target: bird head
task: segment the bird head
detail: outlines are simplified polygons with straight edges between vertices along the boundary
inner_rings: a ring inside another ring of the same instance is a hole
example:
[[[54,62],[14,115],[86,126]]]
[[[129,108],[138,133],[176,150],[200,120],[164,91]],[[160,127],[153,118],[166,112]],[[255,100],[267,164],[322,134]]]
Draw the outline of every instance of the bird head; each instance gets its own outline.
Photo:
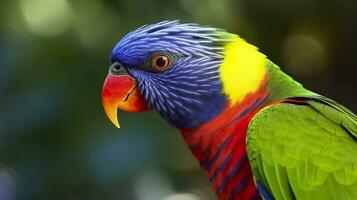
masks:
[[[222,86],[220,67],[224,59],[225,44],[237,36],[216,28],[189,23],[181,23],[177,21],[165,21],[158,23],[141,27],[125,35],[114,48],[111,55],[111,64],[108,75],[103,86],[102,99],[105,111],[110,120],[118,127],[117,109],[132,112],[146,111],[151,108],[156,109],[163,118],[176,127],[183,129],[192,129],[213,118],[225,108],[227,97],[222,90]]]

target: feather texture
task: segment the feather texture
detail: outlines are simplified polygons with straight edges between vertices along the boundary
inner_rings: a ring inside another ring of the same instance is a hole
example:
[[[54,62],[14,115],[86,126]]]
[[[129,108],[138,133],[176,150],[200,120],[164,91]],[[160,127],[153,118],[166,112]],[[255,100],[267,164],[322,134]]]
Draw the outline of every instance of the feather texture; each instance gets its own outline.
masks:
[[[141,93],[149,105],[157,110],[164,119],[181,130],[183,138],[208,176],[213,188],[220,200],[241,199],[357,199],[357,117],[346,108],[331,100],[307,90],[300,84],[284,73],[253,46],[247,43],[238,36],[216,28],[189,23],[183,24],[178,21],[165,21],[156,24],[143,26],[123,37],[112,51],[111,62],[120,62],[136,80]],[[165,71],[159,73],[151,70],[149,66],[151,56],[157,52],[169,55],[171,60],[169,68]]]
[[[264,184],[268,189],[270,194],[278,199],[357,199],[357,145],[356,140],[357,126],[357,119],[355,115],[351,114],[336,103],[324,97],[317,96],[308,98],[301,98],[293,101],[287,100],[285,103],[277,104],[267,107],[258,113],[253,119],[248,130],[247,147],[251,165],[256,179]]]

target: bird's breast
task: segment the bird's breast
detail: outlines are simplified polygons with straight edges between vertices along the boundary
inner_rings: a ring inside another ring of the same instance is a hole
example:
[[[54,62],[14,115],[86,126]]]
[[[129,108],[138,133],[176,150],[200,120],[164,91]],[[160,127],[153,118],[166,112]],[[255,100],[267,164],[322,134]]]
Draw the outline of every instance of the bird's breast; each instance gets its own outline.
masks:
[[[268,96],[268,92],[258,94],[252,94],[248,96],[241,102],[233,106],[229,105],[226,109],[215,118],[209,122],[193,130],[180,130],[186,143],[205,171],[214,190],[220,199],[247,199],[260,198],[258,191],[255,186],[252,174],[246,152],[246,144],[245,144],[248,125],[254,114],[260,110],[264,105]]]

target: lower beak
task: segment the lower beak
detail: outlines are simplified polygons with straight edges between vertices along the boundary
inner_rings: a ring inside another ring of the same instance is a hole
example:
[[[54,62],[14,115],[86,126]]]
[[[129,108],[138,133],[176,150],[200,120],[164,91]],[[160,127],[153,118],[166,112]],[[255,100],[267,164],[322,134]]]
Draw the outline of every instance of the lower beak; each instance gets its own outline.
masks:
[[[117,110],[118,108],[125,111],[132,112],[138,112],[145,111],[149,109],[147,104],[145,100],[138,89],[136,80],[129,75],[116,75],[109,73],[104,83],[102,94],[102,101],[105,112],[112,123],[118,128],[120,128],[119,122],[117,116]]]

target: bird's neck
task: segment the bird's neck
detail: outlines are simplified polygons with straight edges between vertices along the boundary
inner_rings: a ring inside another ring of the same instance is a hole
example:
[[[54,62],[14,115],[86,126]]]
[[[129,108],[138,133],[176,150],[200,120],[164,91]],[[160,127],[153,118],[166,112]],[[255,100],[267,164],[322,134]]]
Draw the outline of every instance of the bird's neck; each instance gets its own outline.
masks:
[[[249,123],[256,113],[265,107],[269,105],[282,102],[289,98],[303,96],[310,93],[283,72],[269,60],[265,60],[263,77],[259,82],[257,87],[246,86],[251,88],[250,91],[239,97],[234,98],[226,93],[228,100],[225,109],[214,118],[208,122],[206,122],[193,129],[187,130],[181,129],[181,133],[186,143],[208,176],[213,188],[220,199],[228,199],[239,194],[250,198],[257,194],[257,190],[255,186],[246,153],[246,136]]]
[[[281,99],[297,96],[305,96],[313,93],[303,88],[304,87],[289,76],[280,70],[280,68],[268,59],[264,54],[260,53],[256,47],[248,43],[238,36],[234,36],[225,46],[224,51],[225,56],[219,69],[221,78],[223,92],[227,97],[231,105],[244,104],[247,98],[253,95],[258,96],[256,97],[262,96],[261,92],[266,90],[269,94],[269,101],[275,101]]]
[[[244,139],[248,124],[256,112],[263,108],[265,106],[269,104],[269,91],[266,87],[268,82],[266,77],[258,91],[245,96],[243,100],[233,104],[228,102],[224,110],[212,120],[201,125],[193,129],[180,129],[183,137],[194,155],[200,162],[206,160],[211,157],[210,153],[214,152],[227,137],[230,137],[234,134],[240,134]]]
[[[209,150],[214,152],[214,148],[217,148],[222,143],[223,139],[234,134],[240,134],[244,138],[250,121],[258,111],[267,106],[285,101],[290,98],[299,97],[307,97],[313,93],[305,89],[302,85],[295,81],[289,76],[280,70],[280,68],[267,59],[264,65],[264,74],[257,87],[249,92],[246,92],[242,97],[233,99],[230,92],[226,93],[228,99],[223,110],[210,120],[205,122],[194,128],[190,129],[180,129],[183,136],[187,144],[190,148],[195,156],[199,161],[205,160],[211,156],[207,151]]]
[[[243,40],[238,36],[234,36],[232,40],[225,45],[224,50],[224,59],[221,64],[219,68],[221,81],[223,88],[222,87],[223,92],[228,98],[231,104],[235,104],[241,102],[245,99],[247,95],[257,93],[261,87],[265,85],[261,84],[263,83],[267,77],[268,72],[266,66],[267,59],[265,55],[259,52],[257,48]]]

